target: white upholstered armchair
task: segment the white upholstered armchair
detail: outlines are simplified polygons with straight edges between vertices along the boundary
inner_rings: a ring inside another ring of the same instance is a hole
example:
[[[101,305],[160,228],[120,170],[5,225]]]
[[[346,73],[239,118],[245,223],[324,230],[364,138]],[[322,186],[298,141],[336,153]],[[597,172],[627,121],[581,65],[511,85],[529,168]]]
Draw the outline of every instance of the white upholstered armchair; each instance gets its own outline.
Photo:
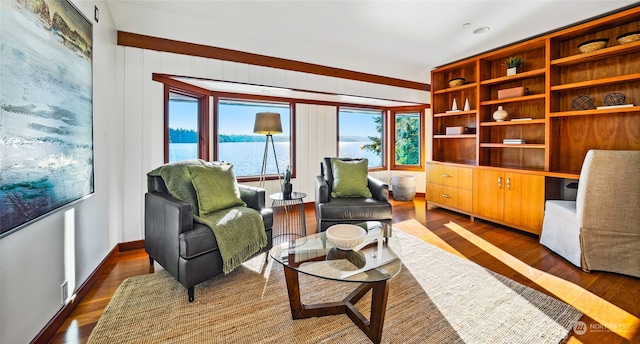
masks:
[[[595,270],[613,272],[640,277],[640,151],[590,150],[586,155],[581,171],[576,201],[568,201],[550,200],[546,202],[544,219],[540,242],[585,271]]]

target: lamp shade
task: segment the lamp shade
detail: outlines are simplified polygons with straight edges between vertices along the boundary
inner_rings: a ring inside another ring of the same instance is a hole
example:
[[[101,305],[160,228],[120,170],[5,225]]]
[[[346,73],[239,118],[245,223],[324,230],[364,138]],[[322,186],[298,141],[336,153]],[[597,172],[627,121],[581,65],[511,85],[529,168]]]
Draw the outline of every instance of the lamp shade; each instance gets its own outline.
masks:
[[[276,134],[282,133],[282,126],[279,113],[262,112],[256,114],[255,122],[254,127],[254,133],[259,134],[263,134],[267,135]]]

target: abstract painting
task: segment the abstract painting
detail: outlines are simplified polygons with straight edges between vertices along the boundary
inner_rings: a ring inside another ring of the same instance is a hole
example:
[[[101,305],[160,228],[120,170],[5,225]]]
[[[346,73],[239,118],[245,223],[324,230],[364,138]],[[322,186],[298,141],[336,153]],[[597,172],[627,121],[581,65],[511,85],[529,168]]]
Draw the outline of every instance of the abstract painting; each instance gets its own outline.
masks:
[[[67,0],[1,0],[0,8],[0,238],[7,235],[94,192],[93,144],[92,53],[93,31],[92,24]]]

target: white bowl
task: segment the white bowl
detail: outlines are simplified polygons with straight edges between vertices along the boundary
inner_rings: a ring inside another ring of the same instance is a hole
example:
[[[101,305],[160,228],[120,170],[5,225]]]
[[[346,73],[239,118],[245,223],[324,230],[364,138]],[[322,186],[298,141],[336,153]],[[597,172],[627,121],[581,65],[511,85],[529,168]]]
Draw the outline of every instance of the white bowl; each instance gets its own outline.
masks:
[[[366,230],[361,227],[355,225],[347,224],[337,224],[329,227],[326,231],[326,236],[329,241],[339,249],[345,250],[349,250],[363,242],[366,235]]]

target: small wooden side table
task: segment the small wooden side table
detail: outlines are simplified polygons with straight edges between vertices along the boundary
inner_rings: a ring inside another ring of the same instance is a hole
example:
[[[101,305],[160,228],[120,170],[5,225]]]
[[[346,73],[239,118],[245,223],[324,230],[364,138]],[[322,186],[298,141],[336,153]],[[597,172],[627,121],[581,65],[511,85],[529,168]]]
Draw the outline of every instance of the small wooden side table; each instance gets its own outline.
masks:
[[[306,236],[306,232],[305,209],[303,200],[307,195],[301,192],[292,192],[290,197],[284,197],[283,193],[276,193],[269,196],[272,201],[272,208],[274,212],[274,220],[272,232],[273,241],[273,245],[280,244],[287,241],[293,241],[293,239]]]

